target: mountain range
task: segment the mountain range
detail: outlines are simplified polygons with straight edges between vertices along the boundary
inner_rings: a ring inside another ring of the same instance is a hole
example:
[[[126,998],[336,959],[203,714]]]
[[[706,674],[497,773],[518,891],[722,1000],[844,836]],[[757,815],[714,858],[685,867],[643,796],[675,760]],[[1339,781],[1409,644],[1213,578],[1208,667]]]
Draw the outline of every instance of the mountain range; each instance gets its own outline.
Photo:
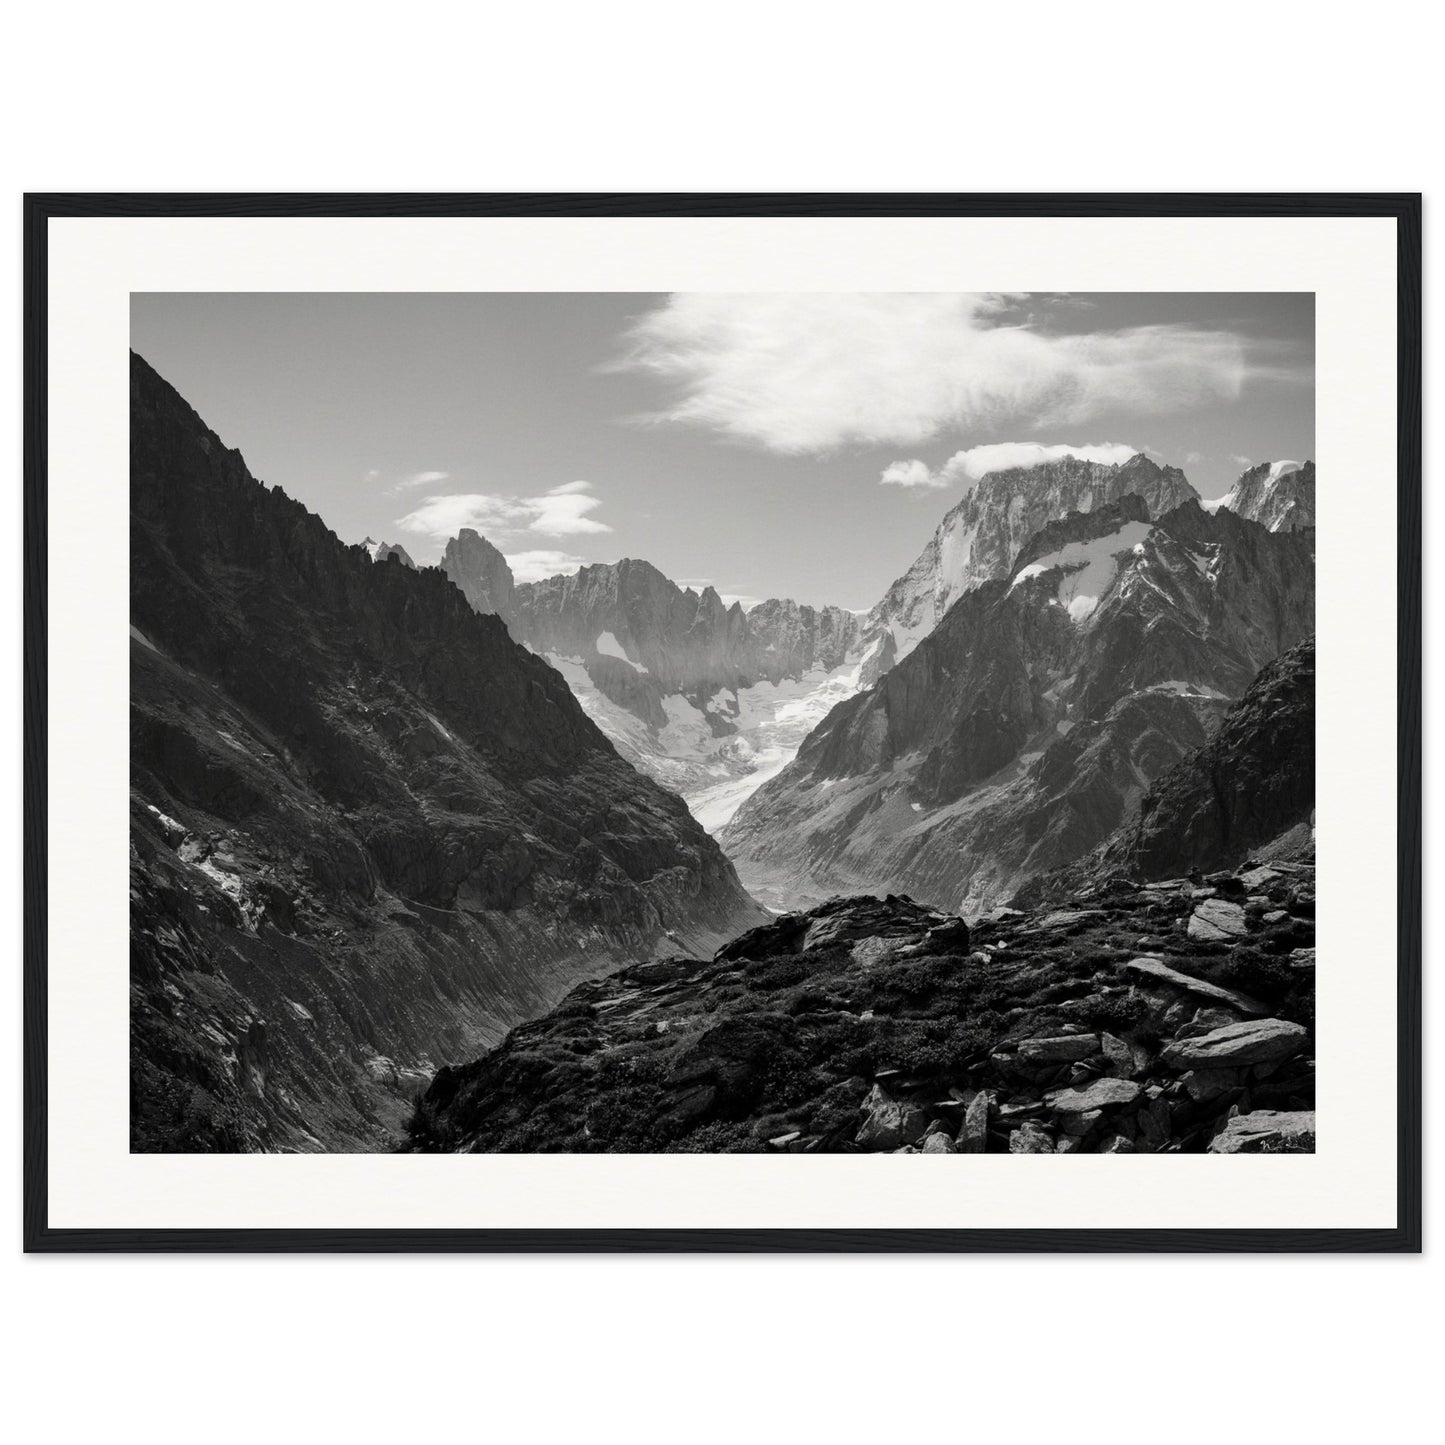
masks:
[[[478,611],[498,615],[514,637],[561,672],[587,712],[628,761],[682,796],[710,830],[723,824],[746,795],[786,762],[811,726],[856,685],[860,619],[837,606],[815,608],[787,599],[769,599],[745,613],[739,603],[725,604],[714,588],[682,588],[649,563],[630,559],[584,567],[573,575],[517,584],[502,553],[474,530],[465,529],[447,545],[440,567]]]
[[[1210,741],[1170,771],[1088,868],[974,922],[896,895],[843,897],[776,918],[729,943],[710,960],[654,960],[578,986],[558,1009],[515,1030],[499,1049],[437,1074],[408,1121],[408,1148],[420,1153],[498,1151],[974,1154],[1299,1153],[1315,1149],[1315,875],[1308,817],[1313,805],[1313,769],[1305,763],[1314,720],[1312,639],[1270,664]],[[1232,862],[1206,874],[1199,863],[1227,856]]]
[[[980,478],[869,614],[775,598],[746,610],[633,558],[520,584],[500,549],[471,529],[450,540],[439,566],[419,566],[398,542],[344,543],[300,503],[261,481],[141,358],[131,357],[131,1148],[294,1151],[394,1148],[407,1121],[412,1148],[877,1147],[904,1113],[897,1148],[920,1149],[990,1095],[972,1144],[1033,1152],[1207,1145],[1232,1136],[1223,1108],[1312,1108],[1314,1075],[1304,1062],[1313,983],[1289,963],[1312,924],[1314,464],[1252,466],[1221,501],[1202,505],[1183,474],[1139,454],[1116,466],[1066,459]],[[1233,988],[1238,1023],[1268,1018],[1279,1077],[1240,1054],[1197,1100],[1178,1049],[1210,1029],[1177,1017],[1181,997]],[[1085,978],[1056,948],[1061,929],[1111,974],[1076,1017],[1018,971],[1038,966],[1072,999]],[[1099,1076],[1111,1100],[1096,1111],[1040,1101]],[[1120,952],[1119,929],[1138,929],[1165,974],[1140,972]],[[1093,1041],[1020,1063],[1018,1034],[1055,1046],[1061,1030]],[[1221,919],[1257,935],[1249,958],[1205,931]],[[1169,1119],[1123,1084],[1190,1096]],[[980,982],[977,997],[946,982],[968,963]]]
[[[1144,497],[1128,495],[1048,523],[1020,549],[1008,573],[965,590],[934,629],[872,686],[840,704],[804,741],[794,761],[752,795],[719,836],[746,884],[770,905],[793,907],[840,892],[886,888],[953,911],[980,912],[1006,899],[1029,878],[1087,853],[1117,827],[1156,777],[1202,743],[1261,668],[1314,631],[1313,533],[1271,532],[1225,508],[1207,513],[1193,497],[1156,518]]]

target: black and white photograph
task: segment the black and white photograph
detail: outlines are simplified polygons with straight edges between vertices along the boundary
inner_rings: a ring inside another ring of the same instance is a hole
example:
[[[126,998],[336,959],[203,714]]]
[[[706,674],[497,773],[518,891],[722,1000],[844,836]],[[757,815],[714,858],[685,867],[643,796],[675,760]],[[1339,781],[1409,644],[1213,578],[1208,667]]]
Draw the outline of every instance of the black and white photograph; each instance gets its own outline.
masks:
[[[1316,295],[1300,291],[171,292],[130,295],[129,548],[129,1151],[139,1154],[1297,1155],[1316,1151]],[[897,1174],[1010,1166],[881,1162]]]

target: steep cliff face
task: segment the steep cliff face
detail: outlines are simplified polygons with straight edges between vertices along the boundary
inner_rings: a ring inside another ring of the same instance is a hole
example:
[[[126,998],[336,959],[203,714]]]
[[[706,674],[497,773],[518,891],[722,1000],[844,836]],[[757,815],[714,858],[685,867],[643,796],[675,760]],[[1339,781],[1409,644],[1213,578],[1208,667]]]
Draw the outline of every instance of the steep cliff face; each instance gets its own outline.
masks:
[[[514,581],[512,572],[502,553],[473,529],[466,528],[448,542],[440,565],[443,572],[462,592],[476,612],[487,614],[497,614],[507,621],[512,617],[514,602]]]
[[[1066,457],[1030,468],[1015,468],[988,474],[947,514],[922,554],[870,612],[863,630],[862,685],[866,687],[910,653],[930,633],[958,597],[981,582],[1007,577],[1023,545],[1043,528],[1073,512],[1089,512],[1133,493],[1141,499],[1149,517],[1158,517],[1198,495],[1179,469],[1157,465],[1141,452],[1122,464],[1107,464]]]
[[[415,1083],[447,1058],[469,1056],[520,1019],[541,1011],[579,979],[682,942],[701,951],[758,915],[730,866],[677,799],[635,773],[589,722],[557,674],[512,641],[499,620],[479,616],[440,572],[371,561],[280,490],[261,485],[146,362],[133,357],[131,438],[132,820],[132,1147],[141,1150],[383,1148]]]
[[[713,587],[682,589],[646,561],[628,560],[585,567],[575,574],[517,586],[511,621],[515,634],[537,652],[587,659],[600,654],[617,657],[654,678],[663,694],[680,695],[703,709],[720,690],[752,686],[763,680],[775,683],[817,668],[827,671],[842,665],[857,648],[858,620],[837,606],[817,609],[786,599],[770,599],[745,614],[740,604],[725,605]]]
[[[745,617],[754,648],[754,666],[760,678],[779,684],[784,678],[797,677],[814,670],[832,672],[857,658],[862,620],[855,614],[836,606],[813,607],[787,599],[768,599],[754,606]]]
[[[1313,630],[1313,556],[1307,535],[1270,532],[1226,512],[1212,517],[1191,501],[1151,523],[1144,500],[1132,496],[1051,524],[1024,546],[1005,579],[983,582],[962,595],[929,637],[871,688],[839,704],[804,743],[794,761],[744,805],[720,837],[754,894],[775,906],[798,906],[836,891],[897,890],[944,908],[978,912],[1010,895],[1029,877],[1076,859],[1117,829],[1154,779],[1203,741],[1264,664]]]
[[[1309,840],[1315,804],[1315,644],[1312,636],[1265,666],[1207,743],[1157,779],[1141,801],[1137,818],[1104,848],[1099,861],[1104,869],[1149,879],[1232,866],[1290,832],[1297,832],[1301,846]]]
[[[1313,462],[1278,461],[1262,463],[1242,473],[1232,489],[1218,506],[1260,524],[1271,531],[1292,531],[1309,529],[1315,526],[1315,466]]]
[[[784,765],[810,727],[856,686],[859,618],[838,607],[815,608],[786,599],[770,599],[746,614],[738,604],[725,605],[713,588],[683,589],[645,560],[585,566],[578,573],[515,586],[503,555],[474,532],[465,531],[447,547],[443,569],[479,611],[498,613],[516,638],[559,670],[589,715],[631,763],[682,796],[709,829],[719,826],[754,788]]]

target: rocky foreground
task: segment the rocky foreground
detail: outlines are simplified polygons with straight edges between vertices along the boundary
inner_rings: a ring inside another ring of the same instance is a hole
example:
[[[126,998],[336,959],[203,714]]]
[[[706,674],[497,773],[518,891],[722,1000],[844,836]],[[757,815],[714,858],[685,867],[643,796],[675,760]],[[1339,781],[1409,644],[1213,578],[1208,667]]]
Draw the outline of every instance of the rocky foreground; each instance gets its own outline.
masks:
[[[1294,1153],[1314,1150],[1314,870],[1311,863],[1246,864],[1233,871],[1142,884],[1116,877],[1079,890],[1069,907],[1025,913],[1005,908],[973,925],[903,898],[843,897],[751,930],[705,961],[678,959],[643,963],[575,988],[549,1016],[515,1029],[500,1047],[466,1067],[442,1069],[419,1101],[408,1130],[415,1151],[1050,1153]]]

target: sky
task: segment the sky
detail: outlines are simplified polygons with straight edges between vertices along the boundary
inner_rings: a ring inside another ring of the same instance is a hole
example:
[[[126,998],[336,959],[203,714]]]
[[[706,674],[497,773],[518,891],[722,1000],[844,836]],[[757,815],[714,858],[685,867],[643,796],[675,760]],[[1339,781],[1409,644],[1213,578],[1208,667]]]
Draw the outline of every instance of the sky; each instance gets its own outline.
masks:
[[[135,293],[131,344],[245,460],[254,475],[305,502],[346,541],[399,541],[419,563],[435,562],[459,527],[474,526],[504,551],[521,581],[624,557],[644,558],[683,585],[713,585],[729,601],[779,596],[866,610],[911,563],[943,516],[987,471],[1069,453],[1115,462],[1139,451],[1182,469],[1205,498],[1222,495],[1249,464],[1314,458],[1314,295],[1307,293],[749,294],[521,293]]]

